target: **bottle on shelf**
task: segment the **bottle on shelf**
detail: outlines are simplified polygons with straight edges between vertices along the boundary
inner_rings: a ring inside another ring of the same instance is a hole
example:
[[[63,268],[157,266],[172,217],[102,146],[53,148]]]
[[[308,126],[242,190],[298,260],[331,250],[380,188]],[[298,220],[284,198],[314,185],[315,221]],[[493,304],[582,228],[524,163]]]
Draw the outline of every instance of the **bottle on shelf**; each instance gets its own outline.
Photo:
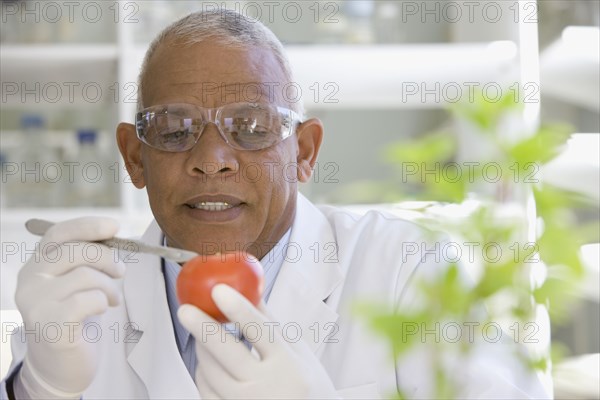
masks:
[[[377,2],[374,21],[374,28],[377,43],[401,43],[406,41],[405,33],[403,30],[403,24],[401,23],[402,9],[401,10],[402,4],[395,1],[386,1],[382,2]]]
[[[12,44],[18,42],[20,33],[19,26],[20,22],[18,16],[13,14],[11,16],[11,11],[18,10],[21,4],[16,0],[3,0],[0,4],[2,8],[2,23],[0,23],[0,43],[7,43]]]
[[[353,44],[369,44],[375,42],[374,33],[371,19],[375,9],[375,2],[372,0],[354,0],[352,1],[344,1],[342,9],[349,20],[349,24],[346,37],[346,42]]]
[[[18,14],[19,16],[18,20],[20,25],[20,41],[24,40],[28,44],[48,44],[56,41],[56,27],[59,23],[55,19],[59,14],[50,14],[50,12],[61,12],[59,4],[53,4],[50,8],[43,2],[32,0],[21,0]],[[56,18],[59,21],[63,18]]]
[[[60,205],[60,182],[62,178],[62,170],[57,150],[48,143],[44,118],[40,115],[34,114],[22,116],[18,143],[7,156],[3,171],[3,181],[6,187],[6,205],[13,208],[44,207],[55,207]]]
[[[102,155],[98,145],[98,138],[97,131],[93,129],[79,129],[76,134],[78,146],[76,155],[73,182],[70,182],[70,205],[80,207],[93,207],[106,206],[109,196],[107,184],[107,167],[103,161]]]

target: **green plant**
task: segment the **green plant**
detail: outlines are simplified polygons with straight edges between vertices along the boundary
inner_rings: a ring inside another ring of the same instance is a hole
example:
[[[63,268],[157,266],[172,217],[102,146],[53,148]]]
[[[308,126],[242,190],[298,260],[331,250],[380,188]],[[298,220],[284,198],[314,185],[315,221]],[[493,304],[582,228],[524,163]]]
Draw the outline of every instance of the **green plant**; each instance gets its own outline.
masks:
[[[461,324],[479,317],[482,303],[488,305],[486,321],[511,320],[518,336],[535,319],[540,305],[546,306],[554,320],[564,317],[573,299],[572,293],[584,273],[578,250],[587,240],[586,229],[576,229],[574,210],[586,200],[576,195],[542,183],[537,175],[541,166],[557,156],[571,133],[569,128],[559,124],[542,126],[530,135],[520,134],[516,139],[503,133],[505,122],[519,114],[520,106],[507,91],[507,95],[496,102],[487,101],[480,93],[473,101],[456,105],[449,110],[460,121],[493,149],[484,163],[478,158],[457,164],[458,136],[448,132],[429,133],[417,140],[400,142],[386,149],[385,156],[390,163],[398,168],[402,183],[392,192],[396,198],[405,200],[408,196],[463,205],[476,204],[465,218],[443,218],[431,208],[424,209],[420,222],[428,227],[448,232],[463,243],[477,243],[482,248],[497,250],[492,256],[481,251],[472,262],[478,266],[475,282],[470,285],[460,278],[459,265],[451,262],[445,272],[435,280],[419,283],[424,303],[419,311],[383,311],[376,305],[360,305],[359,310],[393,347],[395,356],[400,357],[419,344],[419,335],[407,335],[406,328],[412,326],[433,326],[444,321],[453,321]],[[437,398],[453,398],[457,392],[451,376],[444,367],[442,354],[469,354],[469,343],[451,347],[442,340],[430,344],[436,348],[432,353]],[[545,370],[551,365],[547,355],[521,358],[529,368]],[[537,213],[537,232],[532,236],[532,224],[526,220],[533,213]],[[486,170],[492,164],[496,172],[493,180],[486,179]],[[532,283],[531,276],[547,271],[545,279]],[[456,173],[442,177],[431,172],[445,169]],[[469,173],[456,171],[467,164]],[[414,171],[430,171],[426,175]]]

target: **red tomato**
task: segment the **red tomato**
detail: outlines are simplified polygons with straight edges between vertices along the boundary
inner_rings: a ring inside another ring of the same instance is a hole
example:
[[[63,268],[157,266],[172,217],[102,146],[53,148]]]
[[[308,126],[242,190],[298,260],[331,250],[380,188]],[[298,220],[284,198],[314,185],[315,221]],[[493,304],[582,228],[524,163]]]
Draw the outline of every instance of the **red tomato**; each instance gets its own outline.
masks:
[[[217,284],[222,283],[226,284],[237,290],[256,306],[260,303],[263,287],[263,268],[259,261],[253,256],[244,252],[233,252],[213,255],[200,255],[190,260],[184,264],[176,283],[178,297],[180,304],[193,304],[220,322],[228,322],[227,318],[221,313],[211,297],[212,288]]]

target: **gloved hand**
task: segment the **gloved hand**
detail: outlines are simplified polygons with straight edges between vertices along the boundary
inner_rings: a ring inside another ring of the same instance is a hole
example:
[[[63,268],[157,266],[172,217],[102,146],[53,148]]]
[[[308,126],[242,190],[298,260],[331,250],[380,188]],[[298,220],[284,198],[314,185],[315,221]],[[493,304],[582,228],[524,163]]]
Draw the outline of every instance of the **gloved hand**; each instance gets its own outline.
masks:
[[[86,242],[110,238],[118,231],[118,223],[112,219],[95,217],[84,217],[63,222],[52,226],[42,238],[38,252],[32,256],[19,272],[16,293],[16,304],[22,316],[25,329],[32,333],[26,334],[27,346],[26,357],[14,384],[15,394],[20,393],[31,398],[79,398],[81,394],[91,383],[96,373],[99,357],[99,344],[86,340],[82,333],[85,323],[121,302],[121,290],[117,279],[124,275],[125,267],[115,256],[114,252],[106,246]]]
[[[273,319],[268,317],[266,309],[262,302],[258,309],[239,293],[227,285],[220,284],[213,287],[212,298],[223,313],[232,322],[237,322],[242,329],[247,323],[259,329],[258,340],[251,342],[260,357],[253,355],[243,342],[232,339],[232,335],[227,335],[230,339],[224,340],[223,326],[194,306],[187,304],[182,305],[178,311],[178,316],[182,324],[195,338],[198,365],[196,369],[195,378],[201,398],[227,398],[262,399],[273,398],[277,399],[338,398],[336,391],[327,373],[307,345],[301,340],[295,343],[286,342],[279,329],[272,324]]]

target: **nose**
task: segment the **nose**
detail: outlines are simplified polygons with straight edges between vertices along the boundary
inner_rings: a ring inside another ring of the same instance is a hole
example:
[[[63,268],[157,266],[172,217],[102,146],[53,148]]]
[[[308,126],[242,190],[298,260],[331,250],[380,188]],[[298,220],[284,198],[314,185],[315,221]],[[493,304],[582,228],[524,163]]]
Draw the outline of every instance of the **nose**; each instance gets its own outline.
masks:
[[[190,154],[186,162],[186,170],[192,175],[207,175],[234,174],[238,172],[239,168],[239,162],[237,158],[237,151],[228,145],[218,130],[217,126],[213,123],[207,123],[198,140],[194,147],[190,150]]]

